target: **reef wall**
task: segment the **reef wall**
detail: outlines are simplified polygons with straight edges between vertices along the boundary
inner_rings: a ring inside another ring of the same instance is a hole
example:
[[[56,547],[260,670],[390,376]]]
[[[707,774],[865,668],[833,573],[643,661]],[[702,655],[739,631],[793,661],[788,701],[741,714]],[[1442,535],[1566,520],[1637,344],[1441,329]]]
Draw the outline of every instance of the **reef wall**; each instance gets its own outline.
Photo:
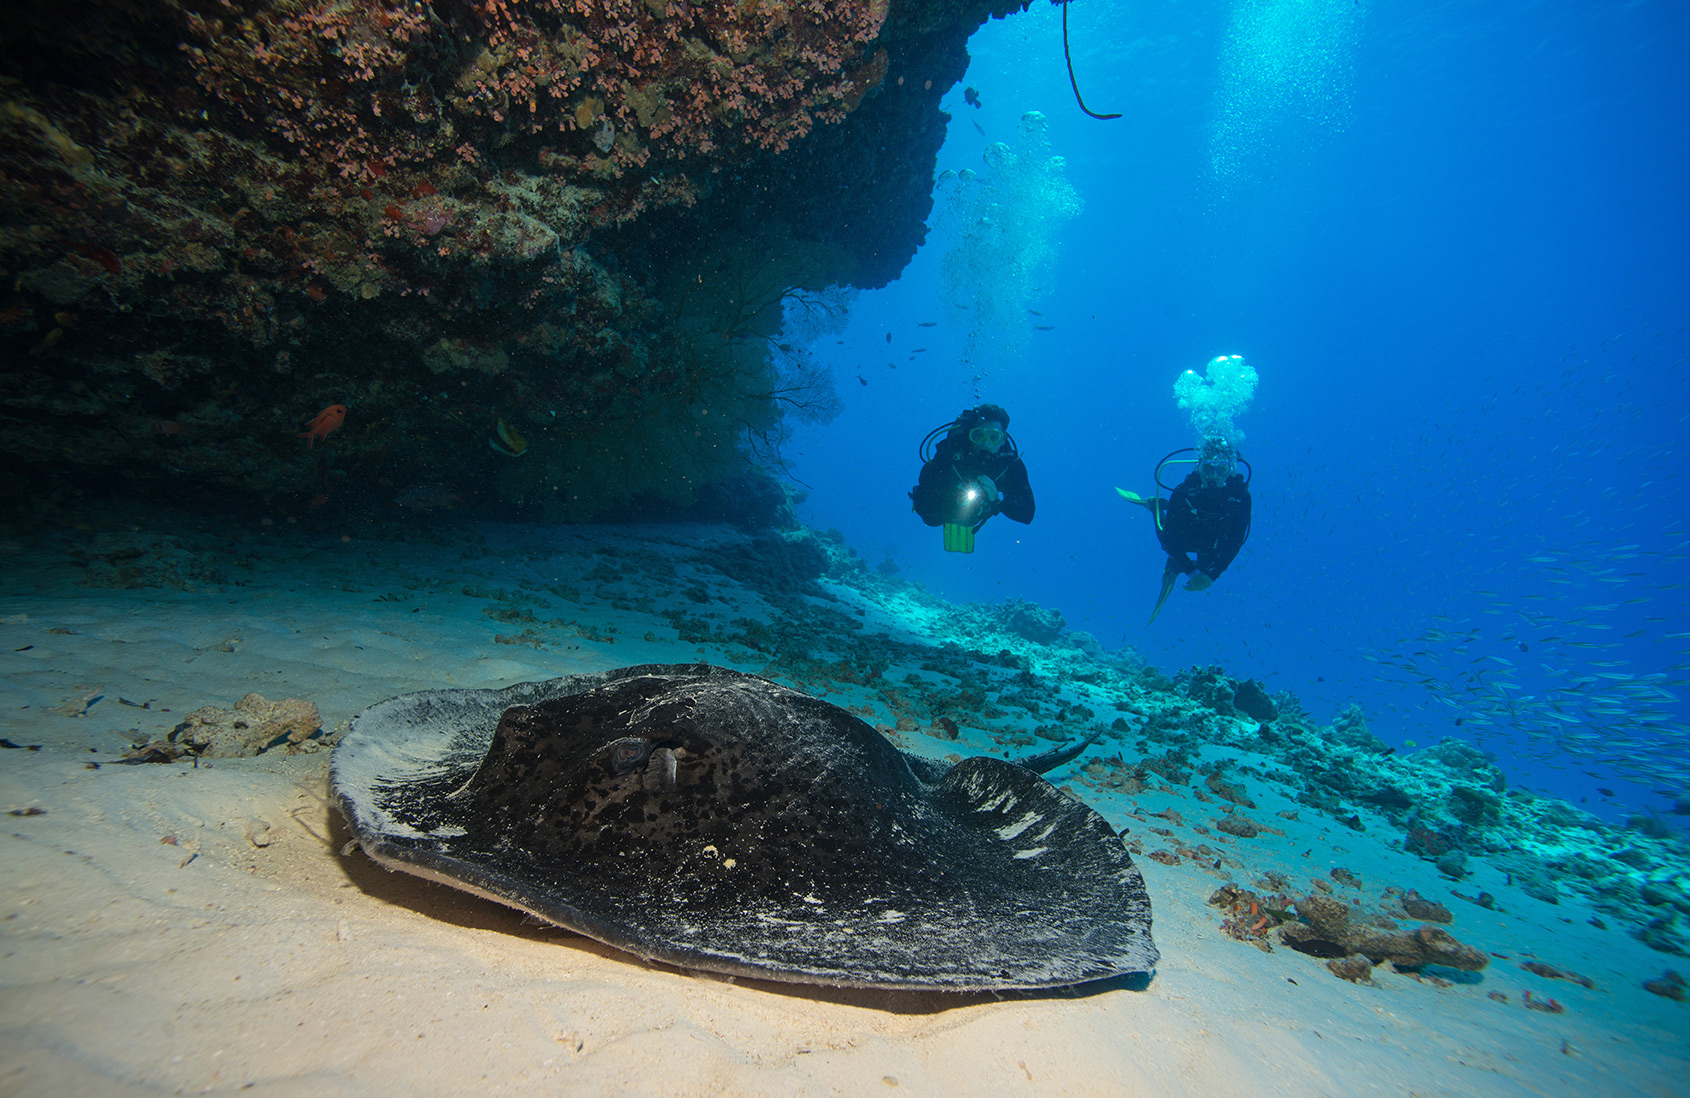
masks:
[[[441,508],[464,503],[549,519],[584,520],[638,506],[687,507],[703,486],[744,471],[748,452],[771,456],[789,417],[825,417],[836,404],[830,378],[779,332],[784,308],[837,309],[837,288],[881,286],[900,272],[923,238],[945,118],[938,99],[964,72],[966,37],[987,18],[1024,8],[1011,0],[146,0],[99,0],[75,8],[34,0],[13,6],[0,37],[0,446],[9,467],[0,496],[95,484],[313,506]],[[319,411],[347,407],[304,435]]]

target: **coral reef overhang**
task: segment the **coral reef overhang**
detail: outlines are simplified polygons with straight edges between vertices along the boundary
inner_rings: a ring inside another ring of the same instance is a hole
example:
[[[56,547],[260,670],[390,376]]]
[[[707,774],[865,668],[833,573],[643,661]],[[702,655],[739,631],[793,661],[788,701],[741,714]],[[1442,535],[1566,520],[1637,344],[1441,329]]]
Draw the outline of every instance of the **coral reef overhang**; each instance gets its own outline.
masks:
[[[747,443],[779,441],[783,415],[825,414],[832,383],[777,334],[787,301],[889,282],[922,242],[945,119],[938,99],[964,72],[967,36],[985,20],[1026,6],[1002,0],[756,0],[727,4],[661,0],[438,2],[303,0],[98,0],[75,10],[36,1],[13,6],[0,52],[0,451],[13,468],[7,494],[35,493],[43,483],[111,484],[360,505],[442,507],[471,498],[553,519],[592,519],[642,500],[683,508],[702,486],[742,470]],[[349,409],[331,435],[301,434],[330,405]],[[488,444],[514,428],[525,449]]]

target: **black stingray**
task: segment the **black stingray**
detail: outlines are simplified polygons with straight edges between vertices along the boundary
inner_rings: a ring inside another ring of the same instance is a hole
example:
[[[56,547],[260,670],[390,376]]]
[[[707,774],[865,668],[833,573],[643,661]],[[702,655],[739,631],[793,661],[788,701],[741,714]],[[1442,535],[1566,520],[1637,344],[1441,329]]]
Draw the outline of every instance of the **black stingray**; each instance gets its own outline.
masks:
[[[643,666],[493,690],[437,690],[390,698],[360,713],[332,757],[332,790],[360,845],[377,862],[487,896],[631,953],[694,969],[812,984],[964,990],[1061,986],[1152,969],[1151,907],[1139,872],[1108,822],[1022,765],[980,756],[951,766],[903,753],[863,721],[830,703],[736,671],[699,664]]]

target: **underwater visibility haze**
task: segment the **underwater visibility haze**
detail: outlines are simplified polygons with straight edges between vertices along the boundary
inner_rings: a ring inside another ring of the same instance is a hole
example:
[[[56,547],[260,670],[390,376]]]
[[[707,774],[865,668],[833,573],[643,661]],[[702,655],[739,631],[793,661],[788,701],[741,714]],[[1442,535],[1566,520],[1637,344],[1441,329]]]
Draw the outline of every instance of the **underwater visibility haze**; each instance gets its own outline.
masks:
[[[0,27],[0,806],[10,813],[0,1072],[24,1094],[344,1084],[347,1093],[699,1093],[1680,1094],[1690,1062],[1690,483],[1690,6],[1659,0],[464,0],[95,0],[81,18],[26,0]]]
[[[1690,408],[1690,212],[1681,195],[1690,76],[1680,56],[1690,19],[1667,5],[1263,3],[1072,5],[1069,27],[1088,105],[1125,116],[1103,124],[1078,113],[1061,64],[1059,9],[1037,6],[974,35],[967,79],[982,106],[952,91],[933,234],[897,284],[860,300],[837,360],[845,413],[806,435],[793,469],[812,490],[803,514],[947,597],[1022,598],[1061,608],[1069,623],[1164,667],[1215,663],[1256,674],[1322,712],[1359,700],[1390,743],[1467,736],[1506,755],[1536,783],[1607,816],[1669,808],[1685,782],[1686,590],[1690,544],[1681,462]],[[1262,377],[1255,401],[1239,421],[1257,478],[1252,538],[1222,582],[1146,627],[1161,554],[1138,512],[1119,506],[1112,485],[1148,493],[1156,461],[1199,437],[1172,393],[1181,374],[1223,354],[1243,354]],[[898,447],[982,398],[1004,405],[1029,467],[1040,518],[1026,529],[999,522],[980,533],[980,554],[960,559],[884,501],[912,481],[913,447]],[[957,171],[994,202],[945,188]],[[1596,791],[1625,782],[1623,807]]]

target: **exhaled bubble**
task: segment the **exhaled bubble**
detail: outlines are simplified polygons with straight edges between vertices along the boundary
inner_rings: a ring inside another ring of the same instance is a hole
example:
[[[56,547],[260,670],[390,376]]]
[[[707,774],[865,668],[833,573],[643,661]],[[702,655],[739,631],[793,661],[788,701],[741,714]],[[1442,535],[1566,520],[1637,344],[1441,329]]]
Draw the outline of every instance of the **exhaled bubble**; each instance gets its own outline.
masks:
[[[1366,8],[1365,0],[1237,0],[1222,53],[1210,153],[1211,168],[1218,182],[1233,182],[1270,151],[1305,143],[1311,131],[1340,131],[1348,125],[1355,53]]]
[[[944,172],[937,183],[938,223],[949,244],[941,263],[941,291],[954,317],[966,332],[963,360],[971,363],[987,343],[1006,361],[1020,355],[1031,333],[1029,310],[1046,292],[1056,253],[1056,233],[1082,209],[1079,195],[1067,179],[1064,158],[1051,155],[1044,114],[1033,110],[1022,117],[1015,146],[993,142],[982,155],[987,171]]]
[[[1202,439],[1224,439],[1234,449],[1243,440],[1243,434],[1235,425],[1234,418],[1245,411],[1253,398],[1259,376],[1242,356],[1217,356],[1207,364],[1202,375],[1193,370],[1186,370],[1176,382],[1174,388],[1179,407],[1189,413],[1193,427]]]

